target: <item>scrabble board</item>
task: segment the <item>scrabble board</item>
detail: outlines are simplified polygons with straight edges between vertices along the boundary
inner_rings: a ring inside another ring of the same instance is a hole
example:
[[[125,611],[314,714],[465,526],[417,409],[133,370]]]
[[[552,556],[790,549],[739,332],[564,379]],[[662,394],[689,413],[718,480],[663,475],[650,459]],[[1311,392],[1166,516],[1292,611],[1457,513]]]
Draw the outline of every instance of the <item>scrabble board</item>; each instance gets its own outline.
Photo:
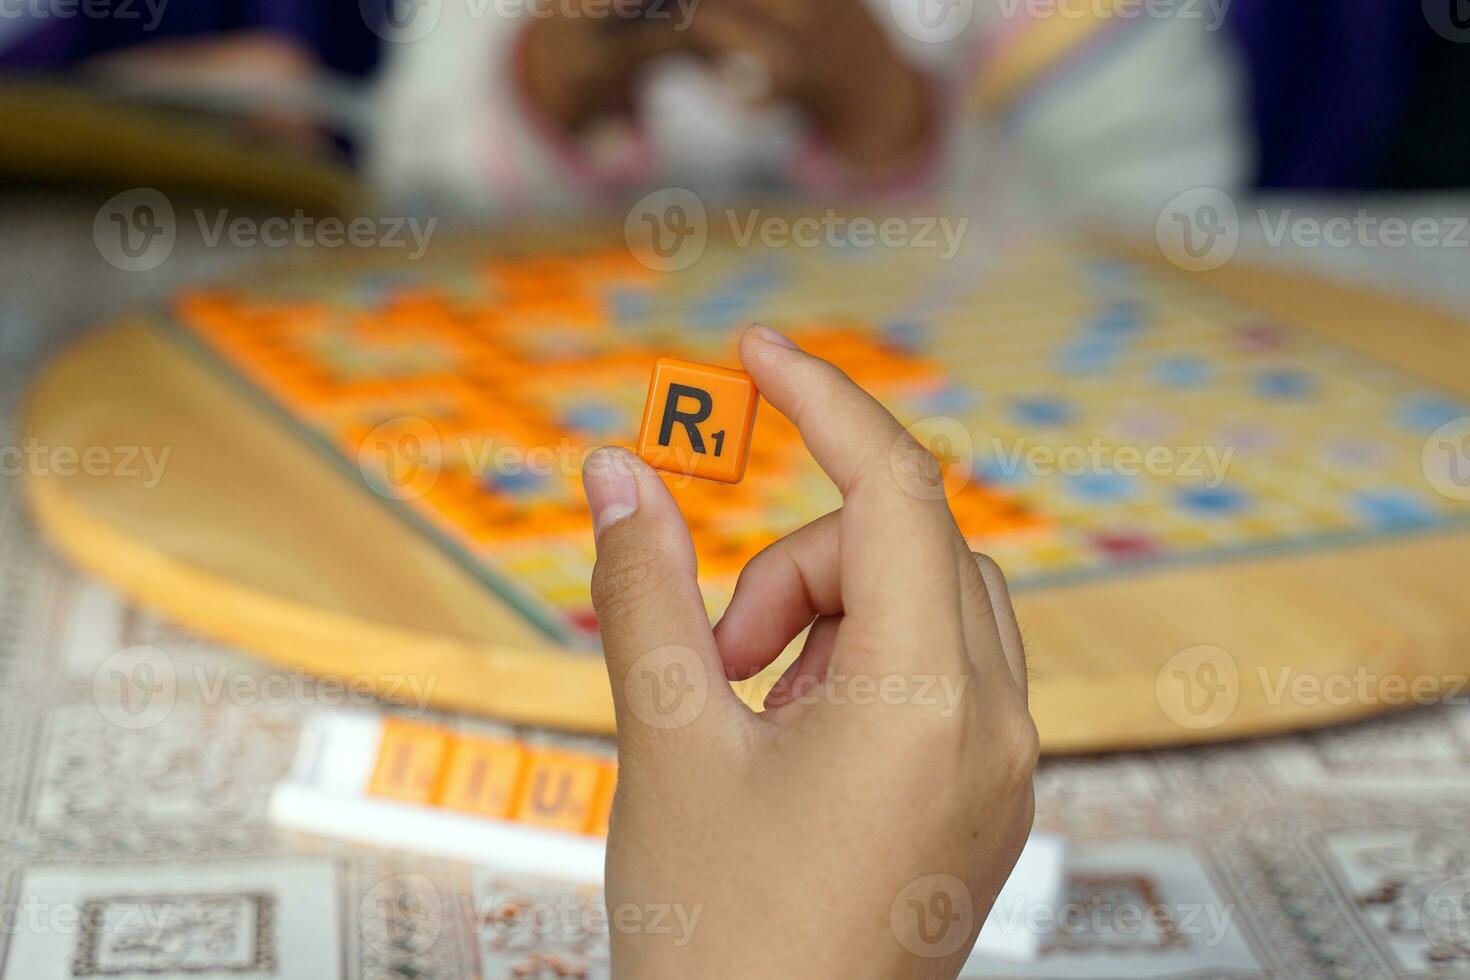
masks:
[[[921,249],[744,247],[715,241],[689,270],[651,270],[615,238],[590,235],[549,247],[464,248],[420,263],[338,262],[186,291],[150,323],[148,341],[171,366],[220,389],[236,410],[334,471],[332,494],[436,553],[495,605],[499,644],[557,651],[536,663],[543,669],[466,706],[596,731],[610,722],[595,677],[596,624],[587,594],[594,549],[578,477],[582,456],[604,442],[631,445],[657,356],[736,366],[733,343],[742,324],[759,318],[836,363],[888,405],[942,461],[944,494],[970,544],[999,560],[1016,591],[1044,696],[1050,674],[1067,693],[1038,711],[1048,749],[1220,738],[1364,713],[1384,706],[1257,705],[1256,659],[1292,662],[1285,632],[1309,665],[1319,653],[1349,668],[1368,658],[1387,670],[1453,656],[1458,624],[1435,622],[1436,644],[1397,643],[1390,611],[1368,623],[1355,591],[1393,567],[1442,569],[1465,559],[1470,502],[1439,491],[1451,463],[1425,448],[1432,432],[1470,413],[1470,395],[1429,355],[1408,363],[1420,343],[1382,337],[1384,308],[1317,286],[1267,289],[1278,309],[1084,239],[1052,239],[947,259]],[[694,534],[709,613],[718,617],[746,560],[773,540],[840,504],[788,421],[762,407],[744,480],[733,486],[669,477]],[[1226,650],[1247,707],[1199,730],[1169,717],[1156,686],[1167,656],[1199,646]],[[1096,680],[1120,671],[1134,691],[1123,719]],[[1338,586],[1326,571],[1348,555],[1368,569],[1363,582]],[[1323,306],[1357,310],[1341,329],[1321,325]],[[1222,609],[1233,580],[1254,605]],[[1424,336],[1448,336],[1453,327],[1425,313]],[[1298,598],[1269,584],[1276,575],[1305,590]],[[1267,619],[1259,630],[1241,630],[1254,611]]]
[[[631,444],[656,357],[668,351],[711,362],[735,363],[732,341],[742,323],[757,315],[840,366],[924,436],[945,467],[949,503],[971,544],[996,556],[1020,588],[1188,562],[1468,524],[1470,505],[1438,495],[1421,474],[1426,433],[1470,413],[1470,402],[1313,334],[1290,330],[1245,304],[1201,295],[1164,272],[1084,250],[1041,249],[1010,268],[969,275],[923,311],[908,299],[917,278],[949,272],[912,255],[878,250],[784,254],[733,247],[703,259],[697,277],[652,273],[625,248],[467,262],[426,276],[311,283],[305,290],[213,290],[182,295],[175,306],[176,324],[465,560],[486,582],[558,642],[596,643],[587,585],[595,555],[578,473],[581,458],[602,442]],[[746,560],[782,535],[840,503],[786,419],[768,411],[760,420],[749,475],[738,487],[671,479],[695,536],[710,613],[719,615]]]

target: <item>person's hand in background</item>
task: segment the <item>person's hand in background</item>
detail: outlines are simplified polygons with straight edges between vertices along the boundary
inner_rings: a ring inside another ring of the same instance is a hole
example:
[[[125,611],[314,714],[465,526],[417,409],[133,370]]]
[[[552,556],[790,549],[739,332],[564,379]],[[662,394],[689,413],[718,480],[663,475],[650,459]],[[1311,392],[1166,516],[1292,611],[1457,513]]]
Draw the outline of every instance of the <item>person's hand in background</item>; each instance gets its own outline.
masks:
[[[933,92],[918,69],[902,57],[863,0],[701,0],[687,30],[691,47],[728,74],[737,75],[748,97],[788,102],[796,107],[816,135],[857,175],[880,175],[895,171],[922,153],[933,138],[938,113]]]
[[[599,120],[632,117],[639,75],[655,60],[678,53],[698,58],[727,81],[736,99],[758,103],[778,102],[792,105],[823,144],[859,176],[882,175],[898,170],[929,147],[937,111],[922,73],[902,58],[862,0],[702,0],[682,13],[671,3],[650,5],[647,18],[610,15],[604,5],[589,13],[596,0],[574,0],[574,6],[556,5],[528,22],[524,36],[525,80],[529,101],[545,116],[573,133],[584,130]]]
[[[663,20],[619,17],[597,0],[571,0],[567,3],[546,5],[546,14],[529,18],[524,35],[524,78],[528,99],[547,118],[572,132],[582,131],[602,119],[626,118],[633,113],[635,88],[639,74],[652,59],[676,49],[679,42],[671,25]]]
[[[1003,579],[991,561],[970,553],[936,485],[937,463],[886,410],[833,366],[757,326],[740,340],[741,360],[768,402],[796,423],[809,449],[843,493],[843,507],[770,546],[747,565],[723,620],[711,630],[696,580],[695,554],[686,524],[660,476],[627,451],[604,448],[588,458],[584,476],[599,548],[592,592],[617,710],[620,774],[610,833],[606,884],[615,975],[651,980],[696,977],[955,977],[1031,829],[1037,738],[1027,707],[1024,657]],[[759,714],[747,709],[726,681],[766,667],[810,623],[805,648]],[[620,913],[674,906],[694,925],[690,935],[617,928]]]

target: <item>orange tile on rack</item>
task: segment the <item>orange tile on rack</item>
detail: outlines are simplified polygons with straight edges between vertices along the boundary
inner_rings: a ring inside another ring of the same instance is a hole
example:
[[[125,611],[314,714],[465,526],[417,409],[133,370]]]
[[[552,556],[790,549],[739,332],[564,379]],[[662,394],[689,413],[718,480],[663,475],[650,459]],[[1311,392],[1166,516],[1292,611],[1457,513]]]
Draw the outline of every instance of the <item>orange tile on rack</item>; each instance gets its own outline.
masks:
[[[453,740],[435,802],[444,807],[496,818],[509,818],[514,805],[528,754],[524,745],[513,742],[465,736]]]
[[[654,468],[729,484],[740,482],[745,470],[759,395],[751,379],[744,372],[664,356],[656,361],[650,383],[637,445],[638,454]]]
[[[428,803],[433,796],[447,752],[449,739],[447,732],[437,727],[389,719],[385,722],[375,767],[368,789],[369,795],[409,802]]]
[[[596,801],[603,763],[595,757],[547,749],[532,751],[513,814],[514,819],[532,825],[573,832],[581,832],[588,822]]]
[[[602,768],[595,802],[585,829],[586,833],[604,837],[608,834],[610,813],[616,789],[618,770],[617,763],[605,763]]]

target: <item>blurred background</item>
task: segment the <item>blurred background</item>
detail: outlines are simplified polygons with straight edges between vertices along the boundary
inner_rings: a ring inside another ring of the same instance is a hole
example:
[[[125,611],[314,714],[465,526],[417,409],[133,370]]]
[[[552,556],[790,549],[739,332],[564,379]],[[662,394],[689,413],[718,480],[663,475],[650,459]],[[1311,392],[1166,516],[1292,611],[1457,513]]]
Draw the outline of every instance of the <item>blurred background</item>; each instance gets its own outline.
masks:
[[[1270,0],[481,0],[362,0],[354,5],[295,2],[224,3],[165,0],[11,0],[0,13],[0,189],[10,241],[55,241],[13,257],[53,256],[14,280],[14,289],[45,288],[59,324],[87,319],[103,300],[148,292],[241,258],[231,236],[201,236],[200,222],[178,221],[178,254],[140,275],[112,276],[114,261],[89,270],[109,283],[107,291],[55,288],[78,270],[55,258],[76,244],[88,260],[87,215],[111,208],[127,229],[135,202],[110,196],[136,187],[159,190],[186,215],[197,197],[262,214],[433,217],[439,227],[622,209],[655,188],[688,187],[703,199],[902,202],[919,198],[985,217],[993,227],[1061,217],[1136,221],[1145,233],[1180,194],[1210,187],[1237,203],[1287,194],[1296,214],[1356,214],[1368,198],[1451,191],[1470,180],[1470,24],[1457,0],[1356,0],[1328,14]],[[1405,218],[1462,207],[1422,198],[1389,209]],[[1265,220],[1240,227],[1245,248],[1260,236]],[[1388,257],[1399,278],[1413,244]]]
[[[307,263],[346,244],[389,248],[412,260],[442,235],[501,233],[594,216],[619,228],[675,188],[712,209],[728,200],[812,209],[851,203],[970,219],[973,238],[997,248],[1070,224],[1121,232],[1185,270],[1242,264],[1312,273],[1470,318],[1470,15],[1465,0],[1341,0],[1329,6],[1274,0],[356,0],[0,0],[0,450],[17,450],[24,392],[50,354],[109,319],[265,260]],[[287,841],[266,821],[266,798],[290,765],[302,719],[330,699],[307,678],[215,645],[81,574],[47,545],[23,506],[14,472],[0,478],[0,972],[12,980],[91,975],[54,914],[106,886],[115,896],[219,890],[297,896],[281,918],[280,961],[191,968],[189,976],[602,977],[605,934],[524,937],[497,931],[507,909],[596,905],[596,888],[503,880],[488,869],[394,853]],[[1039,821],[1075,844],[1069,895],[1110,908],[1165,909],[1168,922],[1139,934],[1090,919],[1015,976],[1459,976],[1470,962],[1470,843],[1464,835],[1470,720],[1463,688],[1456,700],[1357,724],[1240,744],[1045,760],[1037,782]],[[170,714],[145,726],[103,710],[95,684],[113,653],[160,648],[180,677],[247,678],[246,694],[206,704],[170,691]],[[1413,423],[1431,429],[1466,413],[1439,400]],[[117,977],[175,976],[127,952]],[[189,960],[163,941],[146,947],[172,970]],[[277,699],[259,693],[285,677],[292,693]],[[610,756],[609,740],[567,743]],[[1279,383],[1272,393],[1286,403],[1302,389]],[[1430,899],[1451,910],[1431,922]]]
[[[708,193],[779,189],[798,194],[962,191],[1008,160],[1008,174],[1053,204],[1107,206],[1160,200],[1182,189],[1373,191],[1460,187],[1470,180],[1470,22],[1456,3],[1355,0],[1326,13],[1268,0],[395,0],[351,5],[301,2],[173,2],[169,0],[13,0],[0,15],[0,66],[8,124],[0,171],[11,179],[51,183],[79,180],[240,186],[251,155],[303,156],[356,183],[378,206],[482,214],[532,213],[585,207],[644,187],[677,185]],[[320,206],[343,189],[321,177],[274,191]]]

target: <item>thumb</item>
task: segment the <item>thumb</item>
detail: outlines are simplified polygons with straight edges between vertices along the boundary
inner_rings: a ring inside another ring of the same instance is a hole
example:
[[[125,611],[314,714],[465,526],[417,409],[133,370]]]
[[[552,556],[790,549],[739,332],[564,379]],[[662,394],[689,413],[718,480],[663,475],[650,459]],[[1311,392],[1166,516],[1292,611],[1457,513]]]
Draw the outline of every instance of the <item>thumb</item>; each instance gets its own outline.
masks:
[[[706,728],[738,701],[726,680],[696,578],[696,558],[687,525],[663,481],[643,461],[624,449],[607,447],[590,454],[583,466],[584,488],[594,520],[597,556],[592,578],[592,595],[615,704],[620,741]]]

